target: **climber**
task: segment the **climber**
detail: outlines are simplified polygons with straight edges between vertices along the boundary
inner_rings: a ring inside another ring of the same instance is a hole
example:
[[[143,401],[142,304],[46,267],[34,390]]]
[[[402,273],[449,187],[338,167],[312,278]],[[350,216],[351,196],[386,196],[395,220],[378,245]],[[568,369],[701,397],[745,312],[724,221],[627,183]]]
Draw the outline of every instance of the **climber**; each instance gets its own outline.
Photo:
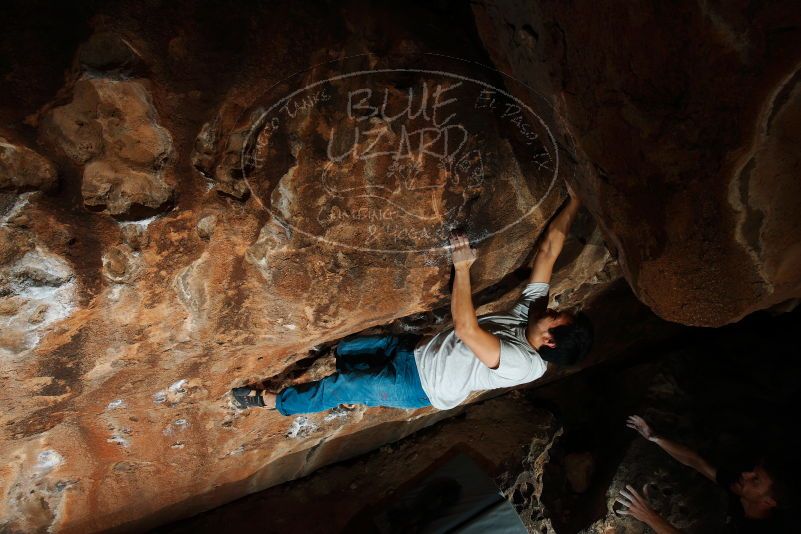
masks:
[[[764,458],[755,465],[743,466],[739,469],[719,469],[709,463],[692,449],[656,434],[642,417],[635,415],[628,417],[627,426],[635,430],[644,438],[656,444],[677,461],[692,468],[727,491],[729,501],[727,522],[733,532],[779,532],[776,510],[787,507],[788,491],[783,481],[788,474],[776,466],[774,458]],[[644,497],[631,486],[627,486],[616,500],[626,507],[618,512],[622,515],[629,515],[647,524],[658,534],[672,534],[681,532],[650,507]]]
[[[341,341],[336,350],[338,372],[318,381],[285,388],[277,394],[251,387],[234,388],[231,395],[237,408],[260,407],[275,409],[283,415],[318,412],[334,408],[341,404],[358,404],[413,409],[431,405],[439,409],[450,409],[461,403],[474,391],[512,387],[536,380],[544,374],[549,363],[558,366],[576,364],[586,355],[592,342],[592,327],[585,315],[547,309],[549,285],[554,265],[581,203],[571,190],[569,199],[547,227],[534,258],[530,278],[519,299],[508,312],[477,317],[472,300],[470,280],[470,267],[476,259],[476,253],[463,232],[453,232],[449,238],[455,275],[450,303],[454,326],[427,339],[392,336],[370,336]]]

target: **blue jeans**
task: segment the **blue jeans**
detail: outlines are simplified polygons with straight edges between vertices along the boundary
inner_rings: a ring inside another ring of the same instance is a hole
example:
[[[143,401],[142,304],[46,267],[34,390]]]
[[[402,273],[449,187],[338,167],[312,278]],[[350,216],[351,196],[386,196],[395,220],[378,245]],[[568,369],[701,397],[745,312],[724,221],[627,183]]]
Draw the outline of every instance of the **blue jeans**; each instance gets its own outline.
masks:
[[[276,396],[276,409],[283,415],[320,412],[333,408],[341,404],[361,404],[369,406],[383,406],[408,409],[430,406],[430,402],[422,388],[414,356],[414,344],[391,335],[381,336],[366,336],[340,342],[336,349],[337,373],[316,381],[286,388]]]

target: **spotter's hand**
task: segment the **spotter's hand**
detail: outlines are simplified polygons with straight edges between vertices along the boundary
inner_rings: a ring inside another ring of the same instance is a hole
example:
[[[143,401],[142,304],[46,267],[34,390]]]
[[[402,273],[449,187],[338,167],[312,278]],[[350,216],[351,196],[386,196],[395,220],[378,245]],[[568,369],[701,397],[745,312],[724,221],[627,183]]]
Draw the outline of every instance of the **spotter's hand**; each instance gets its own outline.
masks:
[[[616,501],[625,507],[617,511],[618,515],[631,516],[651,526],[656,522],[661,521],[661,517],[652,509],[646,499],[631,486],[626,484],[625,489],[621,489]],[[645,486],[642,491],[645,493]]]
[[[636,431],[644,438],[650,441],[654,441],[657,437],[648,423],[641,417],[637,415],[632,415],[627,419],[626,426]]]
[[[455,268],[469,268],[475,261],[477,257],[477,251],[471,247],[466,235],[463,231],[456,230],[451,233],[449,240],[452,253],[452,261]]]

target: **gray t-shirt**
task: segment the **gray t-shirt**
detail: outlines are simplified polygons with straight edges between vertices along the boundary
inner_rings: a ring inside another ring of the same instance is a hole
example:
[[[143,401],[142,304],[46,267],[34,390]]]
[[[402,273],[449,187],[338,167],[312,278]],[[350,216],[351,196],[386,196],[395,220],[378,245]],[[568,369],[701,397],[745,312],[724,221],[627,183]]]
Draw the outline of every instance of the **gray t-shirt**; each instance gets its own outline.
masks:
[[[475,391],[510,387],[530,382],[542,376],[548,365],[528,342],[525,336],[529,304],[539,298],[546,298],[550,286],[545,283],[530,283],[523,290],[521,299],[506,313],[484,315],[478,318],[480,326],[500,339],[500,363],[496,369],[491,369],[481,362],[467,345],[458,338],[452,328],[445,330],[415,349],[415,358],[422,386],[433,406],[439,409],[449,409],[459,404]]]

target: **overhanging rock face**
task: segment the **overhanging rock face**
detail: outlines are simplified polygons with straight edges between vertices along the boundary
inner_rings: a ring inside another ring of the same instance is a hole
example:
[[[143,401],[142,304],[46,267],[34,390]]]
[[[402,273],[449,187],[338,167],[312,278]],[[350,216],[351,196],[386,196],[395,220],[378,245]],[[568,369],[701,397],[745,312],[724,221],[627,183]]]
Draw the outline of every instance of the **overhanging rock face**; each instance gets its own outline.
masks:
[[[667,10],[657,1],[622,8],[595,2],[493,1],[473,5],[479,30],[495,65],[551,98],[560,130],[570,138],[582,171],[576,174],[578,187],[614,249],[627,280],[640,299],[665,319],[692,325],[717,326],[801,295],[801,183],[798,172],[801,131],[801,36],[798,30],[801,12],[794,2],[773,2],[749,11],[739,6],[714,2],[683,2]]]
[[[344,8],[328,11],[285,4],[246,13],[231,13],[220,7],[201,8],[186,2],[193,18],[177,12],[149,13],[147,19],[161,21],[142,30],[143,13],[122,6],[100,15],[93,36],[75,36],[73,59],[46,68],[68,70],[65,83],[45,94],[35,75],[4,88],[19,107],[2,109],[21,137],[58,168],[60,189],[48,160],[26,159],[47,171],[0,197],[0,313],[1,423],[0,518],[8,531],[92,532],[115,528],[137,530],[205,509],[398,439],[451,413],[374,409],[289,418],[266,412],[238,413],[227,404],[230,387],[263,379],[274,386],[324,375],[331,359],[315,358],[332,341],[354,332],[447,305],[450,268],[445,236],[450,228],[464,227],[481,252],[473,277],[477,291],[491,286],[526,262],[538,232],[564,199],[563,150],[551,134],[540,97],[519,98],[492,69],[427,53],[434,51],[487,63],[468,11]],[[596,252],[575,275],[578,286],[612,261],[596,239]],[[444,34],[414,22],[423,18],[448,31]]]
[[[568,15],[560,5],[534,3],[514,13],[515,4],[452,7],[348,3],[324,6],[287,2],[236,10],[229,5],[179,1],[143,12],[140,3],[104,5],[90,19],[20,7],[16,23],[41,29],[32,43],[26,29],[9,32],[13,72],[0,87],[4,155],[0,202],[0,454],[0,526],[12,532],[138,530],[211,507],[395,440],[450,413],[372,409],[289,418],[262,412],[235,413],[225,396],[232,386],[262,380],[274,387],[322,376],[331,370],[327,350],[339,337],[394,322],[396,331],[444,327],[450,275],[445,236],[449,228],[464,227],[481,251],[472,277],[476,290],[510,299],[521,277],[507,277],[526,261],[538,232],[564,199],[563,177],[575,183],[597,221],[579,224],[555,281],[553,301],[564,306],[587,303],[618,278],[618,262],[638,296],[662,316],[691,324],[720,324],[798,294],[797,187],[787,149],[797,137],[797,33],[779,30],[784,14],[765,11],[761,23],[737,22],[747,32],[727,32],[729,17],[689,4],[684,17],[645,9],[625,19],[587,6]],[[616,47],[639,24],[670,53],[658,59],[638,44]],[[689,41],[718,59],[720,72],[699,77],[705,53],[695,51],[690,66],[679,61],[688,51],[670,48]],[[620,312],[603,319],[627,327],[626,344],[641,323],[620,321]],[[482,66],[493,62],[519,82]],[[729,88],[742,82],[747,90],[733,96]],[[600,75],[592,65],[619,66]]]

